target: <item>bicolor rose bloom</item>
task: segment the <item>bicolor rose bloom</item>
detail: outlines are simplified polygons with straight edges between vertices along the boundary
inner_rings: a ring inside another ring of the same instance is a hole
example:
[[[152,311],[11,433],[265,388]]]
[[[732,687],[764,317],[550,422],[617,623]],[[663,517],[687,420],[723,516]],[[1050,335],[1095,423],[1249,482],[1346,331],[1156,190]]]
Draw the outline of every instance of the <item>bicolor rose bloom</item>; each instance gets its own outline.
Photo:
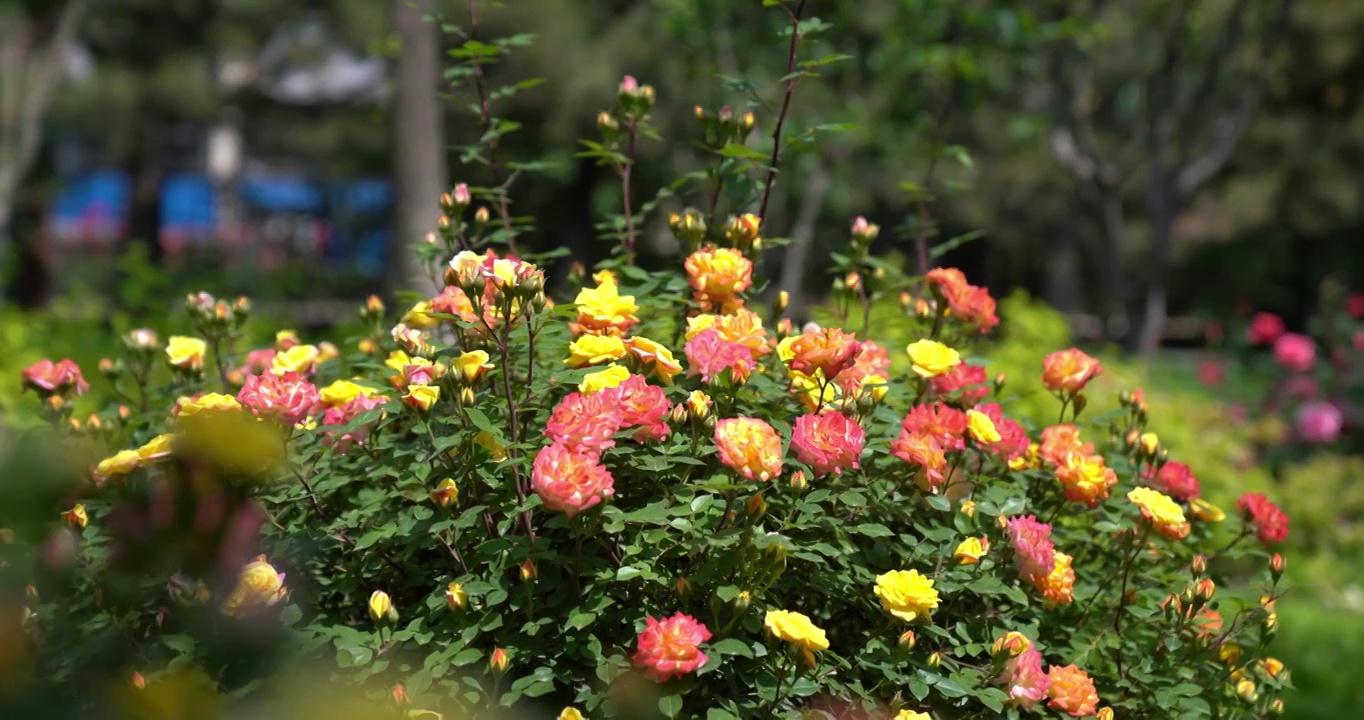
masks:
[[[180,417],[190,417],[201,413],[228,412],[240,410],[242,406],[234,396],[218,393],[202,393],[194,396],[178,398],[172,410],[173,415]]]
[[[245,616],[266,607],[275,605],[288,593],[284,585],[285,574],[279,572],[261,555],[242,569],[236,586],[224,600],[221,609],[224,614],[231,616]]]
[[[947,462],[942,448],[932,436],[925,434],[902,429],[898,438],[891,443],[890,449],[893,455],[918,468],[914,478],[917,485],[926,492],[937,493],[946,481]]]
[[[1074,453],[1085,455],[1092,455],[1095,451],[1093,444],[1081,441],[1079,428],[1071,423],[1047,427],[1041,433],[1038,456],[1058,467],[1064,463],[1067,455]]]
[[[947,398],[955,395],[967,407],[974,406],[990,392],[988,379],[985,367],[963,363],[955,366],[947,372],[930,379],[930,386],[938,397]]]
[[[947,303],[948,315],[973,326],[982,333],[987,332],[1000,323],[996,313],[997,304],[986,288],[971,285],[961,271],[955,268],[936,268],[926,273],[925,280],[930,289]]]
[[[1059,551],[1054,551],[1054,569],[1036,587],[1043,595],[1046,606],[1050,608],[1060,604],[1068,604],[1073,602],[1073,588],[1075,580],[1075,573],[1072,566],[1072,557]]]
[[[1237,501],[1237,510],[1255,526],[1257,535],[1261,542],[1267,545],[1280,543],[1288,536],[1289,518],[1282,510],[1260,493],[1246,493]]]
[[[666,421],[671,407],[664,390],[660,387],[649,385],[643,376],[631,374],[618,385],[601,391],[601,403],[619,408],[622,428],[638,428],[634,438],[640,443],[649,439],[660,440],[667,438],[671,430]]]
[[[860,459],[865,441],[865,431],[856,421],[837,411],[829,410],[819,414],[799,416],[796,420],[792,435],[791,444],[799,461],[812,466],[817,477],[831,473],[840,474],[846,468],[860,469]]]
[[[576,323],[573,329],[579,333],[624,335],[638,320],[635,314],[639,308],[635,301],[634,296],[620,295],[614,276],[603,275],[597,287],[581,289],[574,301],[578,312]]]
[[[997,683],[1005,686],[1005,690],[1009,696],[1008,705],[1027,710],[1034,708],[1048,697],[1051,681],[1048,675],[1043,671],[1041,653],[1034,647],[1030,647],[1005,662]]]
[[[1169,497],[1158,491],[1145,487],[1138,487],[1128,492],[1127,496],[1130,501],[1137,506],[1145,519],[1158,532],[1171,539],[1181,539],[1187,536],[1191,528],[1180,506]]]
[[[704,625],[691,616],[678,612],[674,616],[660,621],[652,617],[646,618],[646,628],[638,635],[637,650],[632,659],[635,665],[644,669],[647,676],[661,682],[696,671],[707,662],[708,657],[700,648],[701,643],[711,640],[712,635]]]
[[[689,366],[689,374],[701,376],[703,382],[712,383],[726,370],[730,370],[732,378],[739,383],[745,382],[756,366],[753,354],[747,347],[736,342],[723,340],[715,329],[709,328],[702,331],[685,343],[684,350]]]
[[[939,605],[939,594],[934,588],[933,580],[921,574],[916,570],[894,570],[877,576],[874,593],[881,602],[884,609],[893,616],[906,622],[913,622],[921,618],[928,618]]]
[[[643,372],[651,371],[664,385],[672,385],[674,377],[682,372],[682,367],[668,348],[657,342],[647,338],[637,336],[626,339],[625,343],[628,351]]]
[[[1297,434],[1305,442],[1315,444],[1328,444],[1335,441],[1340,435],[1345,420],[1339,408],[1332,403],[1324,401],[1318,401],[1305,404],[1299,408],[1295,422]]]
[[[1285,333],[1276,339],[1273,346],[1273,354],[1276,361],[1283,367],[1292,372],[1306,372],[1312,368],[1316,360],[1316,350],[1315,343],[1311,338],[1304,335],[1293,333]]]
[[[319,390],[319,396],[321,404],[328,408],[344,405],[362,395],[373,395],[377,391],[349,380],[337,380]]]
[[[976,410],[988,417],[1001,438],[991,444],[988,449],[1006,462],[1012,462],[1028,455],[1031,442],[1025,429],[1014,420],[1004,417],[1002,409],[997,403],[988,403],[977,406]]]
[[[546,507],[563,513],[570,518],[614,496],[614,480],[608,469],[599,462],[595,454],[575,451],[557,442],[541,449],[534,460],[532,471],[532,487]]]
[[[748,417],[721,419],[715,425],[714,438],[721,462],[749,480],[771,480],[781,474],[783,449],[781,437],[772,426],[762,420]]]
[[[581,453],[593,453],[613,447],[615,443],[614,436],[624,425],[621,409],[601,393],[588,395],[577,392],[565,396],[553,410],[546,424],[545,435],[555,442]]]
[[[1247,339],[1253,345],[1272,345],[1286,330],[1283,320],[1277,315],[1265,312],[1260,312],[1253,317],[1247,331]]]
[[[977,564],[987,554],[990,544],[987,536],[968,537],[959,543],[954,551],[953,556],[960,564],[965,565]]]
[[[739,251],[731,248],[716,248],[707,246],[691,254],[684,264],[695,298],[704,311],[710,312],[729,313],[742,306],[743,302],[739,295],[752,285],[753,263]]]
[[[327,408],[320,425],[338,428],[349,425],[353,421],[366,413],[383,407],[388,402],[386,398],[360,394],[343,404]],[[377,418],[351,430],[344,431],[333,429],[326,431],[326,441],[344,454],[353,444],[363,444],[379,419]]]
[[[290,372],[309,374],[315,370],[322,351],[315,345],[295,345],[286,350],[278,352],[273,356],[271,364],[271,372],[280,375]]]
[[[861,349],[861,345],[856,339],[855,335],[836,328],[826,328],[814,333],[804,333],[796,338],[790,346],[792,357],[789,363],[791,369],[813,377],[819,371],[824,378],[833,379],[854,364]]]
[[[616,387],[632,376],[629,370],[621,365],[613,363],[600,370],[585,375],[578,386],[579,392],[587,395],[591,395],[604,390]]]
[[[701,314],[688,318],[685,337],[688,341],[706,329],[714,329],[722,340],[739,344],[749,349],[755,360],[771,351],[766,330],[759,315],[745,308],[738,308],[725,315]]]
[[[1056,475],[1062,486],[1065,497],[1071,501],[1084,503],[1091,507],[1097,506],[1099,502],[1107,498],[1109,489],[1118,483],[1118,479],[1114,470],[1106,466],[1103,457],[1098,455],[1088,455],[1072,452],[1065,455],[1056,469]]]
[[[1048,671],[1050,682],[1049,695],[1051,699],[1048,706],[1073,717],[1086,717],[1096,715],[1099,698],[1092,679],[1083,670],[1072,664],[1063,667],[1051,666]]]
[[[968,435],[976,442],[982,445],[990,445],[1001,441],[1002,437],[990,416],[972,408],[966,412],[968,420]]]
[[[89,390],[89,386],[75,362],[68,358],[55,363],[48,359],[44,359],[32,364],[21,373],[23,383],[28,387],[40,393],[54,393],[62,395],[72,391],[77,395],[83,395]]]
[[[1054,392],[1062,392],[1070,394],[1080,393],[1091,380],[1102,372],[1101,362],[1076,348],[1049,353],[1044,360],[1042,380],[1045,386]]]
[[[911,434],[924,435],[932,437],[945,452],[965,449],[965,438],[969,429],[969,419],[966,413],[941,402],[935,402],[914,407],[902,421],[902,430]]]
[[[1042,582],[1055,568],[1055,547],[1051,537],[1052,527],[1048,524],[1040,522],[1032,515],[1009,518],[1006,525],[1006,530],[1011,548],[1014,552],[1015,562],[1021,577],[1035,584]]]
[[[1167,461],[1155,475],[1153,485],[1168,495],[1181,501],[1188,502],[1198,498],[1200,494],[1200,485],[1188,465],[1175,461]]]
[[[269,373],[262,375],[249,375],[237,396],[237,401],[258,416],[276,418],[285,425],[293,426],[310,414],[320,401],[320,396],[316,387],[299,373],[293,371],[278,375]]]

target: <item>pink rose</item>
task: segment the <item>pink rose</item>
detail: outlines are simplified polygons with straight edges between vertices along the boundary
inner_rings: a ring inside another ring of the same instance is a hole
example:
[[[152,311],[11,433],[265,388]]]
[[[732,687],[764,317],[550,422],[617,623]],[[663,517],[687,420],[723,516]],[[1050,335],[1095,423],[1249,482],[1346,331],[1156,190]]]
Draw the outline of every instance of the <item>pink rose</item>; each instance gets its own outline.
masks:
[[[1274,343],[1285,331],[1284,321],[1278,316],[1271,313],[1262,312],[1256,314],[1252,319],[1247,332],[1248,341],[1253,345],[1269,345]]]
[[[1294,333],[1283,333],[1274,342],[1273,351],[1276,361],[1286,369],[1293,372],[1305,372],[1311,369],[1316,359],[1316,350],[1314,341],[1306,336]]]
[[[1343,415],[1336,406],[1328,402],[1320,401],[1306,404],[1299,409],[1296,420],[1296,427],[1299,437],[1305,442],[1316,444],[1326,444],[1334,441],[1339,437],[1343,424]]]

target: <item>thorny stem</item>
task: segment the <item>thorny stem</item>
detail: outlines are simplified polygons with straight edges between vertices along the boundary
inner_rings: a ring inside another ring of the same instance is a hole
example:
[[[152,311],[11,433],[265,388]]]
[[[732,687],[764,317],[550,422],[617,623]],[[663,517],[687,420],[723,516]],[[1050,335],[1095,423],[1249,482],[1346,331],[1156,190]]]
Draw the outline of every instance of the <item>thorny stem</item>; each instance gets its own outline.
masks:
[[[485,137],[490,137],[487,141],[488,153],[488,162],[493,174],[494,183],[498,188],[497,194],[499,215],[505,232],[509,249],[512,254],[517,254],[515,238],[513,232],[507,196],[507,189],[503,184],[502,172],[497,155],[499,141],[496,136],[488,136],[492,126],[491,101],[486,90],[486,83],[481,61],[474,59],[472,63],[475,90],[480,111],[480,126]],[[467,39],[476,40],[479,22],[477,8],[477,0],[469,0],[468,4],[470,23]]]
[[[794,89],[798,78],[795,74],[797,62],[797,52],[800,38],[799,25],[806,0],[800,0],[794,12],[787,10],[791,23],[791,38],[789,47],[786,88],[773,133],[773,148],[758,214],[760,227],[765,220],[772,188],[777,172],[781,149],[781,136],[785,120],[788,113]]]

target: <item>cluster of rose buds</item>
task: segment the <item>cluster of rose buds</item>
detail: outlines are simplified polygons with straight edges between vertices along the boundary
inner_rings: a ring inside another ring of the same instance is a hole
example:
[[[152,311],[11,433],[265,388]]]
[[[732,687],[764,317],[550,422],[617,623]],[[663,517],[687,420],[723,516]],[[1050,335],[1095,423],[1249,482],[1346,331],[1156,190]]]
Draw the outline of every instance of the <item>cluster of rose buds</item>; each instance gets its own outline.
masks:
[[[694,109],[694,116],[704,132],[704,142],[707,147],[718,150],[730,145],[742,145],[755,127],[756,120],[753,112],[735,113],[729,106],[725,106],[716,111],[709,111],[697,105]]]
[[[202,291],[186,296],[186,308],[199,333],[209,337],[218,336],[237,331],[248,318],[251,307],[250,300],[242,296],[231,302],[214,298],[211,294]]]

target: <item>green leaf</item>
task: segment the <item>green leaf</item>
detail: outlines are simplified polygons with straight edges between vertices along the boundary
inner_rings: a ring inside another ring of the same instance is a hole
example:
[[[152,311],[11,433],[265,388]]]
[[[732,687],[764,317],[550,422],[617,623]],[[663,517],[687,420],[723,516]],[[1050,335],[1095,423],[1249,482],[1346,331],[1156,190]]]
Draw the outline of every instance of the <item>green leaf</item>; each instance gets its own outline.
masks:
[[[874,538],[885,537],[890,537],[895,534],[888,528],[882,524],[862,524],[853,528],[853,532]]]
[[[179,634],[167,635],[161,638],[163,644],[183,656],[188,656],[193,654],[195,643],[194,639],[188,635]]]
[[[641,570],[632,566],[627,565],[618,569],[616,573],[616,580],[621,581],[627,581],[639,577],[641,574]]]
[[[667,717],[672,718],[677,716],[681,711],[683,705],[683,701],[680,695],[662,695],[658,701],[658,709]]]
[[[933,508],[940,511],[949,511],[951,508],[951,501],[946,497],[942,495],[928,495],[925,499],[928,505]]]
[[[748,658],[753,658],[754,654],[751,647],[746,643],[736,638],[727,638],[711,644],[709,649],[713,652],[722,655],[737,655]]]

